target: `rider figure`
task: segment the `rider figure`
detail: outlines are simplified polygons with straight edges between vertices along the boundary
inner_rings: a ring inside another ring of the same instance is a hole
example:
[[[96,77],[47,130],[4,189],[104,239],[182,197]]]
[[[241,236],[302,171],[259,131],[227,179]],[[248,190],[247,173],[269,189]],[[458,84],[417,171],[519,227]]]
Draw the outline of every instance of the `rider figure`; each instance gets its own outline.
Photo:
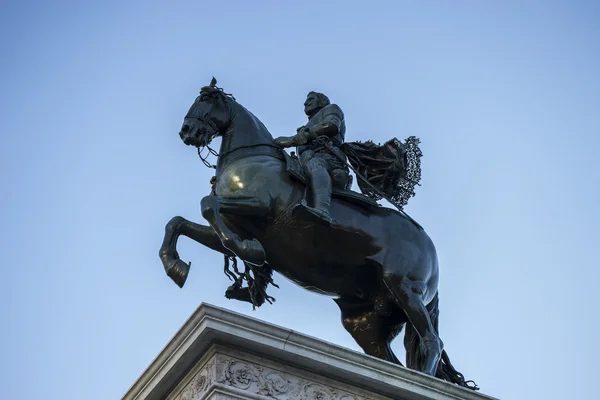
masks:
[[[300,162],[310,180],[310,186],[312,193],[313,207],[303,204],[298,205],[294,210],[294,214],[302,218],[328,224],[332,221],[329,211],[331,201],[332,185],[332,175],[348,180],[347,173],[346,157],[339,146],[345,141],[345,125],[343,113],[339,106],[332,104],[326,95],[311,91],[307,96],[304,106],[305,113],[308,117],[307,124],[297,129],[297,135],[290,137],[282,137],[275,140],[280,147],[289,147],[296,146],[300,158]],[[326,147],[322,142],[323,138],[328,143]]]

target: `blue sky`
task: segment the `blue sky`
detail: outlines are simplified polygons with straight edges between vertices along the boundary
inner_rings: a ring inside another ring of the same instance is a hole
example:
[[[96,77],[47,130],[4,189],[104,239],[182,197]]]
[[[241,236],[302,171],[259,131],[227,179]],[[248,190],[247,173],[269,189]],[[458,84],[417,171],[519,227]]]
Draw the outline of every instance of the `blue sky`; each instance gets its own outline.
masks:
[[[440,296],[440,334],[456,367],[490,395],[507,399],[590,399],[598,360],[598,246],[600,166],[597,155],[600,143],[600,50],[599,3],[579,1],[463,1],[445,2],[375,1],[285,2],[276,1],[68,2],[4,1],[0,7],[0,154],[3,274],[0,293],[3,399],[116,399],[122,395],[202,301],[218,305],[358,350],[339,322],[338,308],[330,299],[307,292],[276,276],[281,289],[271,291],[278,301],[252,312],[250,305],[225,300],[221,256],[182,238],[178,252],[194,265],[185,288],[180,290],[165,275],[157,255],[165,223],[175,214],[200,222],[199,200],[208,193],[211,174],[177,136],[184,115],[200,89],[215,75],[221,85],[264,122],[274,136],[289,134],[304,122],[302,102],[310,89],[324,92],[346,112],[347,140],[384,140],[415,135],[422,139],[422,185],[405,210],[425,227],[437,246],[441,269]],[[393,349],[403,358],[402,339],[397,339]]]

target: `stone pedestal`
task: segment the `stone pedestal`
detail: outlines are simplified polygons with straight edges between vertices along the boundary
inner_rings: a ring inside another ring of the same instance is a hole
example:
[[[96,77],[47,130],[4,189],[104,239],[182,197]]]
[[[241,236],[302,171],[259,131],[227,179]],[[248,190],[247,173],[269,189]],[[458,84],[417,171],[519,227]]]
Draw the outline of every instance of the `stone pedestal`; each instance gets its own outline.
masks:
[[[387,399],[410,400],[433,399],[491,400],[493,398],[442,381],[420,373],[286,329],[203,303],[124,396],[122,400],[201,400],[205,399],[236,400],[248,399],[263,400],[285,400],[292,399],[315,400],[344,400]]]

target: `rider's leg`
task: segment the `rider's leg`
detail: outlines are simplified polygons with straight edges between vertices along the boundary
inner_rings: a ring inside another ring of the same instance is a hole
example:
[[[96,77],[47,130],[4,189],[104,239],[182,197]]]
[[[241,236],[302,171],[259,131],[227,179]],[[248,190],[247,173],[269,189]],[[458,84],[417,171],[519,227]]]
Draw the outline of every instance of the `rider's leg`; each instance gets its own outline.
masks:
[[[311,184],[311,188],[313,195],[313,208],[325,219],[330,219],[329,210],[331,202],[332,182],[326,163],[321,157],[314,157],[307,163],[307,172],[310,178]]]
[[[304,163],[306,172],[309,178],[309,182],[312,193],[313,207],[300,207],[296,209],[296,213],[301,213],[300,217],[304,219],[315,219],[319,222],[329,224],[332,220],[329,211],[331,202],[332,182],[328,169],[327,161],[324,157],[320,157],[319,154],[316,154]]]

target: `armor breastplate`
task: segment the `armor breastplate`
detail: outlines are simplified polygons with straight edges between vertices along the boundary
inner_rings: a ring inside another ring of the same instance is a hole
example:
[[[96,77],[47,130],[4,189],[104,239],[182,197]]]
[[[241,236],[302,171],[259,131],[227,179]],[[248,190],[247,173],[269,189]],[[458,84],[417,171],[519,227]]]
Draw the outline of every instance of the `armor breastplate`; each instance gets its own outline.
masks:
[[[331,113],[330,106],[326,106],[317,112],[308,122],[305,126],[305,128],[310,128],[325,121],[327,115]],[[341,119],[341,123],[339,128],[339,132],[331,138],[334,143],[338,145],[344,142],[345,138],[345,122],[342,114]],[[319,146],[317,145],[309,144],[297,147],[297,153],[300,154],[306,150],[310,149],[313,150]],[[336,107],[338,110],[340,109]]]

